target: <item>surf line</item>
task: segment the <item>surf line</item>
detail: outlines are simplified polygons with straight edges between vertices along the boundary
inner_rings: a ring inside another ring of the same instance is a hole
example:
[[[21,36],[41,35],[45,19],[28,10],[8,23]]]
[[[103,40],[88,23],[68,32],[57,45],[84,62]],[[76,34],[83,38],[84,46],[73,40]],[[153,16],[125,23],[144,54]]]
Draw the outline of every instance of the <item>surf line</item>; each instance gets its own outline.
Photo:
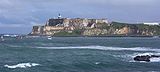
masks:
[[[117,47],[113,47],[99,46],[67,46],[69,47],[65,46],[67,47],[36,47],[34,48],[47,49],[92,49],[103,50],[107,50],[120,51],[147,51],[160,52],[160,49],[153,48],[145,47],[133,47],[129,48]]]
[[[6,65],[8,64],[4,65],[4,67],[12,69],[19,68],[26,68],[35,66],[39,66],[41,64],[33,63],[18,63],[20,64],[12,65]]]

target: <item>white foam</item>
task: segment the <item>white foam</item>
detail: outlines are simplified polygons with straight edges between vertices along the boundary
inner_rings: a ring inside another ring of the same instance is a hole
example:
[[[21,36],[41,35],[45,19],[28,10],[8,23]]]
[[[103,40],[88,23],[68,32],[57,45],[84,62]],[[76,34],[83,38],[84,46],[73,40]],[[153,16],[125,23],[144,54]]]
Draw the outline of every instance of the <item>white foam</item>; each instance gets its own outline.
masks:
[[[102,62],[95,62],[96,65],[100,64]]]
[[[160,58],[151,58],[150,61],[153,62],[160,62]]]
[[[16,65],[4,65],[4,67],[11,68],[11,69],[18,68],[27,68],[28,67],[37,66],[41,64],[33,63],[20,63]]]
[[[134,53],[133,55],[129,55],[133,58],[132,59],[137,56],[141,56],[150,55],[148,56],[154,55],[158,55],[159,57],[160,53],[154,53],[148,52],[146,53]],[[160,58],[150,58],[150,62],[160,62]],[[129,61],[132,62],[137,62],[135,61],[131,60],[133,61]],[[142,62],[146,62],[144,61],[139,61]]]
[[[149,55],[160,55],[159,51],[160,53],[160,49],[145,47],[137,47],[129,48],[117,47],[113,47],[99,46],[69,46],[67,47],[37,47],[35,48],[49,49],[89,49],[104,50],[119,51],[134,51],[143,52],[147,52],[145,53],[136,53],[132,54],[120,55],[113,55],[113,56],[122,58],[123,60],[124,58],[124,61],[132,62],[136,62],[132,59],[136,56]],[[154,58],[152,59],[151,57],[151,62],[160,62],[160,59]],[[94,63],[97,64],[99,63]],[[144,62],[143,60],[142,62]]]
[[[160,56],[160,53],[154,53],[148,52],[146,53],[135,53],[132,55],[133,57],[138,56],[142,56],[147,55],[151,56],[152,55],[156,55]]]
[[[128,54],[122,54],[118,55],[114,55],[112,56],[117,57],[123,61],[129,62],[136,62],[145,63],[149,63],[145,61],[135,61],[134,58],[134,57],[138,56],[142,56],[149,55],[149,56],[154,55],[160,56],[160,53],[154,52],[150,52],[140,53],[136,52],[138,53]],[[150,58],[150,62],[160,62],[160,58]]]
[[[37,66],[41,64],[33,63],[32,62],[32,66]]]
[[[149,51],[160,52],[160,49],[151,48],[147,47],[141,47],[127,48],[117,47],[113,47],[99,46],[70,46],[66,47],[35,47],[37,48],[50,49],[93,49],[104,50],[108,50],[121,51]]]

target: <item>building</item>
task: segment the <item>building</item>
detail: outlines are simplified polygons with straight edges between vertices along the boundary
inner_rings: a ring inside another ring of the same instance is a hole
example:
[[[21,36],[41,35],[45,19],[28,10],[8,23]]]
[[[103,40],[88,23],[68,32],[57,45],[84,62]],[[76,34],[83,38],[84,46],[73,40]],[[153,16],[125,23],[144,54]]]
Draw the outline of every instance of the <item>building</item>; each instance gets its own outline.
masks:
[[[103,24],[109,24],[108,20],[104,18],[102,19],[96,19],[80,18],[62,18],[61,14],[59,14],[57,18],[53,18],[49,19],[48,20],[44,26],[33,26],[33,29],[31,34],[47,35],[53,34],[58,32],[61,31],[72,31],[76,29],[84,29],[95,28],[97,23],[98,25]]]
[[[149,25],[160,25],[160,23],[144,23],[142,24]]]
[[[60,26],[69,27],[69,26],[80,27],[84,27],[91,26],[93,24],[100,24],[104,23],[108,24],[109,23],[107,19],[94,19],[80,18],[70,18],[72,19],[67,18],[63,18],[53,19],[54,18],[50,19],[47,21],[46,26],[58,26],[56,25]]]
[[[37,35],[42,34],[44,30],[43,31],[44,27],[45,26],[33,26],[31,34],[33,34]]]
[[[65,19],[49,19],[47,22],[46,26],[55,26],[59,24],[63,24],[64,20]]]

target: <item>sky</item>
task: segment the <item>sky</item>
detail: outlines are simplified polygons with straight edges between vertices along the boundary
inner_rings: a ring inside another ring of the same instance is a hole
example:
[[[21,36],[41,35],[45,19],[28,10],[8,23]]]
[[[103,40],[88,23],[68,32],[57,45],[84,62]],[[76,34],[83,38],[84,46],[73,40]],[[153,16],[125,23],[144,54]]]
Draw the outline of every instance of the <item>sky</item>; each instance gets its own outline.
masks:
[[[106,18],[111,21],[125,22],[129,23],[146,22],[160,22],[160,4],[160,0],[0,0],[0,34],[5,33],[9,33],[26,34],[32,31],[32,26],[37,25],[44,25],[49,18],[55,18],[57,17],[59,13],[63,16],[61,17],[74,18]]]

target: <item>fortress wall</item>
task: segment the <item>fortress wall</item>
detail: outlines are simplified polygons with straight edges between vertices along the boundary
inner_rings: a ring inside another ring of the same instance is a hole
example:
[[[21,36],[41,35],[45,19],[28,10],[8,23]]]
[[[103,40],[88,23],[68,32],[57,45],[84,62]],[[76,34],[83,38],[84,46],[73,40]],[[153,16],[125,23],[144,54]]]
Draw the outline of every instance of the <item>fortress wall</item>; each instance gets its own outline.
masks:
[[[31,34],[38,35],[43,35],[48,34],[46,35],[53,34],[55,33],[53,32],[64,31],[62,30],[71,31],[76,29],[80,29],[85,28],[89,29],[93,26],[94,26],[98,23],[105,23],[109,22],[105,19],[94,19],[80,18],[71,18],[73,19],[66,18],[63,18],[59,19],[50,19],[47,21],[45,26],[33,26],[33,28]]]
[[[98,19],[97,18],[96,23],[107,23],[108,24],[109,23],[107,19]]]
[[[64,27],[60,27],[52,26],[45,26],[44,29],[44,31],[51,31],[56,30],[54,31],[59,30],[64,30]]]
[[[65,19],[49,19],[47,27],[48,26],[56,26],[58,24],[63,24],[64,20]]]
[[[70,25],[69,26],[70,22],[70,19],[64,19],[64,22],[63,20],[64,27],[69,27]]]
[[[33,28],[31,34],[42,34],[43,32],[43,30],[44,26],[33,26]]]
[[[55,26],[59,24],[63,24],[65,28],[66,27],[72,26],[79,27],[79,26],[82,27],[80,26],[86,27],[89,25],[87,24],[92,24],[97,23],[95,24],[100,23],[108,23],[108,20],[106,19],[93,19],[79,18],[75,18],[71,19],[65,18],[61,18],[63,19],[49,19],[49,20],[46,25],[47,26]]]

